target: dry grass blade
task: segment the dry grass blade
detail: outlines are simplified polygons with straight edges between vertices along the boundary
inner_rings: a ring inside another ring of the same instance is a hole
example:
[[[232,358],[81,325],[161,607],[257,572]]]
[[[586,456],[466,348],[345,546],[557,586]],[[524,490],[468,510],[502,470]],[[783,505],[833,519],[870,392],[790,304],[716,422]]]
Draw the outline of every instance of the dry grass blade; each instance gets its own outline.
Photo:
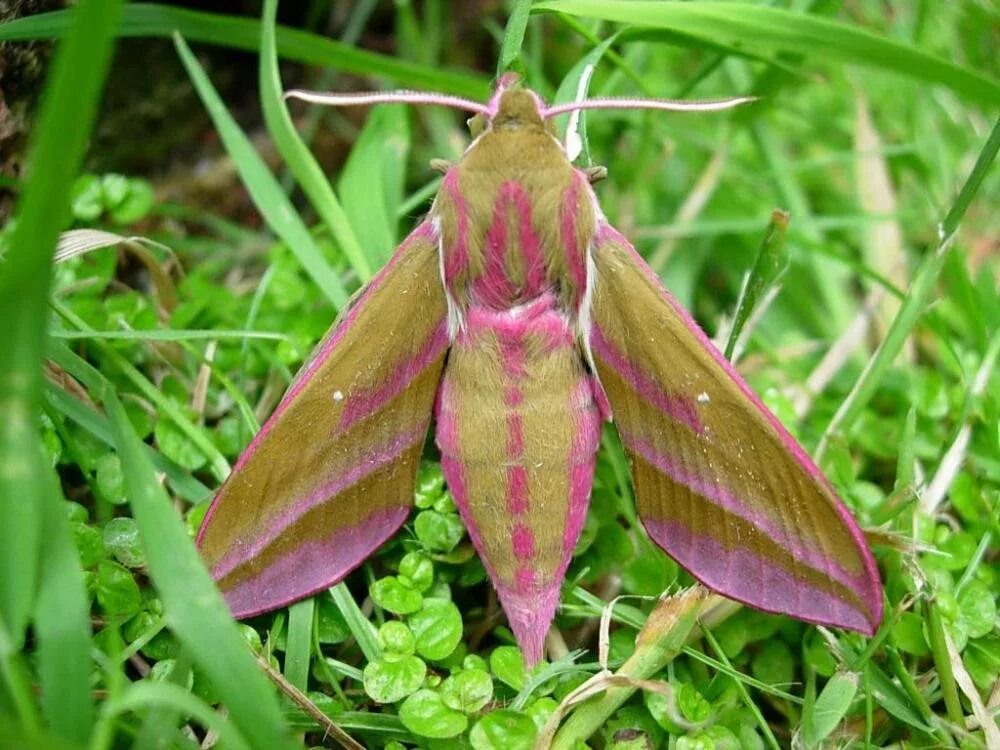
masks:
[[[886,160],[882,154],[883,143],[873,121],[866,97],[858,88],[855,94],[855,121],[854,134],[855,178],[859,207],[870,216],[886,217],[862,225],[862,253],[866,265],[900,289],[908,289],[909,281],[901,228],[895,218],[897,211],[896,195]],[[884,337],[889,325],[899,311],[900,301],[882,293],[877,299],[876,330],[880,339]],[[909,362],[913,357],[913,343],[907,340],[901,354]]]
[[[953,442],[946,451],[933,478],[920,498],[919,509],[925,516],[932,516],[946,496],[953,480],[962,467],[972,434],[972,417],[966,419]],[[968,398],[974,400],[982,396],[995,369],[1000,350],[1000,334],[995,334],[969,389]]]
[[[308,696],[293,685],[279,672],[273,668],[263,656],[255,653],[255,658],[261,669],[280,691],[290,699],[309,716],[314,719],[327,735],[335,739],[341,746],[350,750],[365,750],[364,746],[360,744],[332,721]]]
[[[949,660],[951,664],[956,683],[969,701],[974,716],[985,736],[987,748],[1000,748],[1000,728],[991,713],[984,704],[964,664],[956,646],[950,634],[945,632],[944,637]]]

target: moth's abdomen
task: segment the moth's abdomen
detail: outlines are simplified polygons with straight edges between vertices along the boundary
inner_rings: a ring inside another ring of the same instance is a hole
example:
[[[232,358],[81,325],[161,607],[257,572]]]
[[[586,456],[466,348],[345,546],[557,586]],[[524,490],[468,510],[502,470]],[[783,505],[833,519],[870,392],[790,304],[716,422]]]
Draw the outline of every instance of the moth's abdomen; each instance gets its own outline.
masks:
[[[543,640],[558,601],[559,587],[584,521],[592,482],[601,421],[594,399],[591,376],[585,367],[566,316],[558,309],[555,295],[547,293],[525,305],[501,313],[480,307],[471,308],[450,352],[437,402],[437,441],[442,453],[442,468],[471,537],[492,578],[513,629],[531,662],[540,658]]]

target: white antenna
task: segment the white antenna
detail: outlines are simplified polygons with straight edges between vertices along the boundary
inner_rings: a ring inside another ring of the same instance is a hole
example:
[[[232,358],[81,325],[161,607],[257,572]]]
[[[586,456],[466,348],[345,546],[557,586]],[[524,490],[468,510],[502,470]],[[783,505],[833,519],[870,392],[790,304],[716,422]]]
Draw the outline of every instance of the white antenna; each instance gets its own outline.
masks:
[[[692,101],[642,98],[598,98],[550,106],[542,110],[541,114],[545,118],[580,110],[606,110],[647,109],[684,112],[712,112],[730,109],[757,100],[752,96],[739,97],[711,100]]]
[[[296,89],[285,92],[284,97],[333,106],[353,106],[384,103],[403,103],[439,105],[476,113],[489,117],[491,113],[488,107],[484,104],[460,97],[439,93],[402,90],[379,92],[335,93],[322,93]]]

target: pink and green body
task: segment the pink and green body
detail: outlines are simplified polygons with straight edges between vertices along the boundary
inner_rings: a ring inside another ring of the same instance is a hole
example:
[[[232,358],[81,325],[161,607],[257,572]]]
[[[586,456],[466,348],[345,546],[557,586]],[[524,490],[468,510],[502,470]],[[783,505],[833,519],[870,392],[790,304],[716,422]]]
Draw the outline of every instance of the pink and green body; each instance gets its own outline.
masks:
[[[408,515],[419,457],[433,410],[444,476],[529,663],[539,660],[569,562],[586,516],[602,422],[613,418],[629,456],[639,515],[650,537],[708,587],[761,609],[871,633],[881,620],[882,596],[877,570],[860,531],[821,473],[672,298],[626,240],[606,222],[585,172],[574,168],[550,126],[552,113],[533,92],[512,86],[507,78],[488,105],[475,105],[474,140],[458,163],[450,167],[427,219],[409,236],[389,264],[343,315],[220,490],[199,535],[199,545],[237,617],[273,609],[336,583],[395,532]]]

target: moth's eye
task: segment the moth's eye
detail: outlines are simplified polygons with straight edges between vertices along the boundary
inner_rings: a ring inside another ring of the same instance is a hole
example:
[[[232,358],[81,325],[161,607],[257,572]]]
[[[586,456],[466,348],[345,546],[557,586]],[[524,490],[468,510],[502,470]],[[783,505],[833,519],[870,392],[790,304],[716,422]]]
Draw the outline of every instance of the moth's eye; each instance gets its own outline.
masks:
[[[487,123],[486,118],[479,114],[477,114],[467,120],[467,125],[471,135],[474,138],[478,137],[486,128]]]

